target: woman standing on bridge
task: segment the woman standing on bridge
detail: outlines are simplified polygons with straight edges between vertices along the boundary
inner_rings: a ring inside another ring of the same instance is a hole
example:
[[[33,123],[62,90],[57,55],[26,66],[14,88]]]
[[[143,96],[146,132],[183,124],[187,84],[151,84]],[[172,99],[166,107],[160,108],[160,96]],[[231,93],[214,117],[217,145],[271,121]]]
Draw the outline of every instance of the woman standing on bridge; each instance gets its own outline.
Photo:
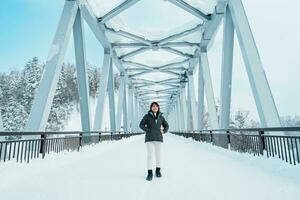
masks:
[[[148,174],[146,180],[151,181],[153,177],[152,167],[153,153],[153,148],[155,152],[156,162],[156,168],[155,173],[156,177],[162,177],[160,169],[161,165],[161,145],[163,141],[163,136],[162,134],[167,132],[169,128],[169,126],[167,122],[160,111],[159,104],[156,102],[152,102],[150,106],[150,110],[148,112],[143,118],[139,124],[140,128],[146,132],[145,139],[146,146],[147,150],[147,160]]]

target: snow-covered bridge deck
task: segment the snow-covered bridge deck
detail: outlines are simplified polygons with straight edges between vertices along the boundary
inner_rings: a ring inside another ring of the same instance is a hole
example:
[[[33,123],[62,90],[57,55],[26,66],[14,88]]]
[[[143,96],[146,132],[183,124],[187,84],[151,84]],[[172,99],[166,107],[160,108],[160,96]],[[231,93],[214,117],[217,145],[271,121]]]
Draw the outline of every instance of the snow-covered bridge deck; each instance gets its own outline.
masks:
[[[43,160],[34,160],[28,164],[16,164],[12,162],[5,163],[0,165],[0,200],[19,200],[23,199],[38,200],[61,200],[102,199],[155,200],[176,200],[201,199],[205,200],[218,199],[240,200],[265,199],[279,200],[286,199],[299,199],[300,193],[300,168],[285,163],[279,160],[253,156],[229,151],[203,143],[169,134],[166,134],[163,148],[162,179],[154,178],[152,182],[145,181],[146,169],[146,150],[144,144],[144,136],[138,136],[118,141],[104,142],[96,146],[85,147],[79,152],[68,152],[49,155]]]

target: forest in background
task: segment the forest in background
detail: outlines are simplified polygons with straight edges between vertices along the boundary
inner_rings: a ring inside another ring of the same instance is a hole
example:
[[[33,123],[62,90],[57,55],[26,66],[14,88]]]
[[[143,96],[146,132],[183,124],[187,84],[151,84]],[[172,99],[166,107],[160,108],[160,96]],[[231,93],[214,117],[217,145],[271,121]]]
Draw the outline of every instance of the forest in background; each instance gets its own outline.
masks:
[[[22,70],[13,70],[8,73],[0,73],[0,105],[4,131],[12,131],[21,130],[24,128],[28,118],[36,90],[38,88],[42,75],[45,64],[39,61],[38,57],[34,57],[27,62]],[[64,129],[64,126],[69,119],[71,112],[75,109],[79,110],[79,100],[77,84],[76,69],[74,65],[69,63],[64,63],[62,67],[61,73],[51,109],[47,125],[46,130],[51,131],[59,131]],[[256,121],[250,118],[250,112],[245,110],[238,110],[231,115],[230,128],[238,128],[259,127],[259,122]],[[89,96],[96,99],[101,76],[100,69],[99,67],[88,65],[89,91]],[[281,117],[283,127],[284,126],[300,126],[300,116],[296,115],[294,116],[287,116]],[[114,82],[115,90],[118,90],[119,84],[119,76],[116,72],[114,75]],[[205,111],[204,122],[204,127],[208,128],[208,113]],[[219,111],[219,106],[217,106],[217,111]]]

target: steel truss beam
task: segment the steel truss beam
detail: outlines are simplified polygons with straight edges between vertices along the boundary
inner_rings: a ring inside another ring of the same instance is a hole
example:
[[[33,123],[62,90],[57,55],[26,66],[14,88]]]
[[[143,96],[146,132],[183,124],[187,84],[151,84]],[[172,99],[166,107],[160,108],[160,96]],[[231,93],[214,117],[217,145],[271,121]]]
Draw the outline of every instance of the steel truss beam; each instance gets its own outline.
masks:
[[[103,16],[99,18],[98,19],[99,22],[104,23],[106,22],[117,15],[123,11],[127,9],[139,1],[140,0],[127,0],[125,1],[113,9]]]
[[[129,58],[142,53],[148,50],[148,48],[146,47],[142,47],[138,49],[128,53],[119,57],[122,61],[123,60],[127,58]]]
[[[231,14],[229,8],[227,7],[226,13],[224,21],[223,40],[223,55],[222,59],[221,80],[220,102],[220,127],[221,129],[225,129],[229,128],[230,118],[231,97],[232,73],[233,52],[234,40],[234,26],[232,20]]]
[[[200,65],[202,64],[201,60],[201,56],[200,55],[198,62],[199,62],[198,69],[198,105],[197,110],[198,116],[197,120],[198,119],[197,123],[198,125],[198,130],[202,130],[204,127],[203,128],[204,111],[204,79],[202,69],[203,67]]]
[[[160,69],[164,69],[168,68],[173,69],[173,67],[182,66],[183,66],[189,63],[189,59],[187,59],[182,61],[166,64],[167,65],[155,66],[157,67],[150,66],[143,64],[130,61],[123,61],[122,63],[127,66],[132,66],[139,67],[139,68],[151,70],[156,68]],[[126,70],[130,70],[132,68],[127,67]]]
[[[143,75],[147,73],[156,72],[161,72],[177,76],[179,77],[180,75],[180,73],[177,73],[170,70],[163,70],[157,69],[153,69],[151,70],[145,70],[141,72],[129,75],[129,77],[133,78],[139,76]]]
[[[210,48],[213,42],[218,29],[220,26],[226,9],[226,5],[227,5],[225,0],[220,0],[217,5],[215,9],[215,11],[211,18],[211,20],[205,23],[204,28],[205,26],[205,30],[203,33],[202,39],[200,45],[200,49],[201,47],[202,51],[208,51]]]
[[[110,127],[112,132],[116,132],[116,119],[115,104],[114,87],[114,80],[113,71],[112,60],[110,63],[110,69],[108,75],[108,86],[107,90],[108,90],[109,103],[110,119]]]
[[[218,129],[219,128],[217,115],[216,108],[215,100],[213,90],[212,83],[209,66],[207,54],[206,52],[201,52],[201,64],[199,69],[200,69],[203,75],[204,80],[204,84],[206,96],[206,100],[208,108],[209,120],[210,128],[214,129]]]
[[[195,93],[194,82],[194,78],[192,73],[189,73],[188,76],[188,93],[189,101],[188,99],[190,113],[189,114],[191,125],[191,130],[196,130],[197,126],[197,113],[195,112],[196,110],[196,102]]]
[[[114,29],[104,26],[106,27],[105,30],[114,34],[125,37],[125,38],[133,40],[137,42],[140,42],[147,45],[151,45],[152,43],[152,42],[144,38],[131,33],[126,32],[126,31],[121,30],[115,31]]]
[[[236,29],[238,40],[240,44],[248,76],[261,122],[263,126],[280,126],[280,119],[262,65],[241,0],[220,0],[217,5],[213,14],[206,14],[182,0],[167,0],[204,21],[193,28],[169,36],[157,41],[152,41],[134,34],[121,30],[117,31],[106,26],[105,23],[126,9],[138,2],[140,0],[126,0],[103,16],[98,19],[85,1],[66,1],[49,56],[46,63],[45,72],[48,76],[43,76],[26,126],[26,130],[37,130],[44,131],[50,110],[62,64],[72,29],[73,27],[79,93],[82,129],[90,132],[89,99],[88,82],[87,78],[84,41],[81,14],[105,50],[102,71],[103,76],[100,81],[99,93],[93,130],[100,130],[103,116],[104,103],[108,89],[109,100],[111,131],[120,130],[122,113],[123,111],[123,123],[126,130],[138,130],[138,124],[133,114],[140,116],[142,108],[148,108],[145,104],[150,102],[150,98],[159,100],[163,109],[167,109],[167,113],[183,113],[183,122],[179,124],[179,118],[174,118],[178,129],[186,130],[191,129],[203,128],[204,90],[206,94],[209,116],[209,121],[211,128],[219,128],[207,54],[226,10],[224,26],[223,54],[221,88],[221,112],[220,121],[222,129],[228,127],[229,122],[233,44],[233,30]],[[160,49],[188,59],[183,61],[154,67],[125,60],[151,49],[155,50]],[[117,113],[115,112],[113,72],[112,61],[121,73],[121,81]],[[177,77],[159,81],[152,81],[134,78],[144,74],[157,71],[174,75]],[[192,111],[196,110],[195,90],[193,82],[193,72],[199,61],[198,116]],[[195,32],[202,32],[201,43],[178,42],[174,41]],[[133,40],[131,43],[117,43],[111,44],[106,36],[107,32]],[[115,48],[139,48],[123,55],[117,55]],[[194,47],[192,55],[176,49],[176,47]],[[163,85],[163,89],[150,89],[155,84]],[[126,85],[128,85],[128,113],[127,110],[127,90]],[[188,93],[188,101],[186,101],[186,89]],[[135,72],[129,76],[129,72]]]
[[[63,61],[70,38],[70,37],[74,23],[78,9],[77,3],[74,1],[66,1],[64,6],[57,30],[54,37],[51,48],[49,52],[44,72],[44,77],[43,75],[35,97],[33,101],[32,107],[27,124],[26,125],[25,130],[32,131],[45,131],[46,125],[55,93],[57,84],[61,70]]]
[[[187,113],[186,108],[187,110],[186,95],[186,89],[184,85],[185,84],[181,84],[180,97],[179,95],[180,105],[180,113],[182,113],[182,128],[183,130],[187,130]]]
[[[246,68],[252,91],[262,126],[265,127],[277,127],[281,126],[281,123],[277,109],[264,71],[260,57],[254,40],[247,17],[241,0],[229,0],[229,7],[232,17],[233,22],[241,49],[242,54]]]
[[[77,81],[80,99],[79,97],[80,104],[81,122],[82,131],[91,131],[90,117],[89,98],[89,88],[87,72],[86,63],[85,49],[84,36],[83,25],[82,21],[81,12],[79,8],[78,10],[73,28],[74,45],[75,51],[76,64],[77,74]]]
[[[133,108],[134,110],[133,105],[134,107],[133,100],[133,90],[132,85],[129,85],[129,90],[128,94],[129,92],[128,96],[129,100],[128,105],[128,112],[129,110],[128,117],[128,129],[132,131],[133,129],[133,120],[134,122],[133,116],[134,112]]]
[[[125,78],[126,78],[124,74],[121,74],[120,80],[119,95],[117,111],[117,130],[120,130],[121,126],[121,120],[122,110],[124,110],[124,100],[126,89],[125,91],[126,84],[125,86],[126,82]]]
[[[170,42],[156,45],[159,47],[199,47],[200,45],[200,43],[192,43],[188,42],[184,41],[186,42]],[[131,42],[133,43],[113,43],[112,46],[114,48],[136,48],[147,47],[151,48],[154,46],[152,45],[147,45],[143,43],[135,43]]]
[[[193,56],[193,55],[185,53],[182,52],[182,51],[169,47],[162,47],[161,49],[174,54],[187,58],[192,58]]]
[[[210,20],[211,18],[209,14],[205,14],[205,13],[193,7],[184,1],[182,0],[168,0],[168,1],[181,8],[193,15],[201,19],[202,20],[207,21],[205,20]]]
[[[203,32],[204,30],[203,24],[199,24],[193,28],[189,29],[179,33],[174,34],[163,39],[158,42],[159,47],[160,46],[163,46],[168,44],[172,44],[171,42],[175,40],[183,37],[193,33],[197,31]]]
[[[99,90],[98,100],[97,103],[95,115],[93,130],[96,131],[100,131],[102,127],[103,116],[104,110],[104,105],[107,92],[109,76],[110,72],[112,69],[110,52],[105,52],[103,61],[102,72],[102,78],[100,79]]]

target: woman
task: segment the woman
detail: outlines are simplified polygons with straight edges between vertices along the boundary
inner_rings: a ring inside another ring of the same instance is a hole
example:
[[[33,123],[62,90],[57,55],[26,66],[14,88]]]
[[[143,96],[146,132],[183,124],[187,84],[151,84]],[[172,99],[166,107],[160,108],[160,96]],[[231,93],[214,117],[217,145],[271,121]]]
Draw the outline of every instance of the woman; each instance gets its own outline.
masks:
[[[146,132],[145,139],[145,141],[147,149],[147,160],[148,174],[146,180],[151,181],[153,177],[152,167],[153,153],[153,148],[155,152],[156,162],[156,168],[155,173],[156,177],[161,177],[161,170],[160,172],[161,166],[161,145],[163,141],[163,136],[162,134],[167,132],[169,128],[169,126],[167,122],[160,111],[159,104],[156,102],[152,102],[150,106],[150,110],[148,112],[143,118],[140,123],[140,128]]]

